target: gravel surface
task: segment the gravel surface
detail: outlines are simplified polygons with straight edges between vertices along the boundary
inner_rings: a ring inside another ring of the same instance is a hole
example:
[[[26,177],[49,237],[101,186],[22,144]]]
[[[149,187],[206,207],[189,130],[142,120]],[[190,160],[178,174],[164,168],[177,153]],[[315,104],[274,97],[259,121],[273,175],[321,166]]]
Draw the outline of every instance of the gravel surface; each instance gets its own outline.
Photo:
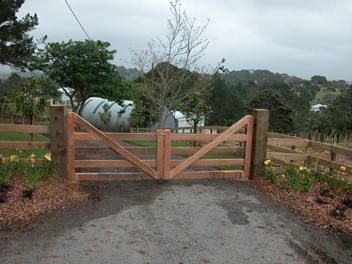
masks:
[[[0,263],[217,263],[352,263],[352,237],[347,235],[328,233],[302,221],[302,219],[269,199],[265,195],[241,182],[211,180],[213,181],[177,181],[161,184],[154,182],[129,182],[106,185],[94,185],[86,187],[91,191],[90,199],[87,203],[65,209],[37,218],[29,230],[24,232],[12,231],[0,231]]]

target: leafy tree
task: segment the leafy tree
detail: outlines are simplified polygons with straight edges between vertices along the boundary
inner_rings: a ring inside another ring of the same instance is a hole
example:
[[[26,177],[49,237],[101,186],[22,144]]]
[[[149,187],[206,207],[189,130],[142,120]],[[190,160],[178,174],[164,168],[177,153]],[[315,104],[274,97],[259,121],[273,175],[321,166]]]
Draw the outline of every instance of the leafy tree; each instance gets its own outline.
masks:
[[[311,81],[316,84],[321,84],[321,85],[325,84],[329,83],[328,82],[325,76],[315,75],[311,77]]]
[[[126,88],[126,82],[120,76],[115,65],[111,63],[116,52],[115,50],[109,50],[110,44],[107,42],[90,40],[80,41],[74,41],[70,40],[67,42],[48,43],[44,49],[38,52],[38,60],[36,64],[37,69],[41,70],[60,85],[65,94],[69,97],[73,111],[80,113],[84,104],[89,97],[96,96],[105,98],[116,101],[120,101]]]
[[[186,119],[188,123],[190,123],[193,128],[194,133],[197,133],[198,126],[200,122],[204,121],[206,117],[209,113],[211,111],[211,107],[208,103],[209,93],[206,94],[195,91],[194,94],[190,95],[190,97],[187,104],[183,104],[179,106],[179,110],[184,114]]]
[[[30,125],[34,123],[35,116],[43,112],[45,109],[48,99],[58,96],[57,89],[57,85],[49,79],[43,77],[41,78],[32,78],[28,79],[22,83],[22,88],[20,92],[15,95],[15,100],[17,107],[17,111],[21,113],[30,120]]]
[[[351,133],[352,131],[352,85],[350,88],[345,90],[342,94],[339,95],[331,105],[328,105],[328,109],[322,112],[319,117],[318,124],[318,130],[324,133],[329,134],[338,132],[341,133],[347,133],[345,132]]]
[[[291,116],[292,110],[285,99],[278,93],[270,89],[266,89],[259,92],[251,101],[249,105],[250,109],[258,108],[262,108],[270,110],[270,117],[269,126],[272,131],[276,132],[285,133],[289,132],[293,130],[293,120]]]
[[[222,125],[227,126],[231,125],[242,117],[245,112],[244,104],[241,100],[241,94],[239,90],[243,88],[243,84],[239,83],[235,86],[226,84],[225,80],[221,78],[217,78],[214,84],[208,103],[211,107],[211,111],[207,120],[207,123],[211,125]]]
[[[33,30],[36,25],[38,25],[38,19],[36,14],[33,15],[27,14],[20,20],[16,15],[20,8],[23,4],[25,0],[2,0],[0,3],[0,63],[3,64],[22,67],[26,66],[32,55],[35,50],[36,46],[33,42],[33,38],[26,33]]]

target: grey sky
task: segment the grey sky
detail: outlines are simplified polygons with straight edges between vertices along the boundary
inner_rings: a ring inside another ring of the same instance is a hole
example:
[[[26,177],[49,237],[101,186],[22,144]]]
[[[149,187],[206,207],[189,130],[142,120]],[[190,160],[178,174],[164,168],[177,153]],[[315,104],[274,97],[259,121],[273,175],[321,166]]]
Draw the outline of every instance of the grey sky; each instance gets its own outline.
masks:
[[[210,23],[205,34],[209,40],[210,44],[203,60],[204,64],[210,64],[214,65],[222,58],[226,58],[226,67],[231,70],[248,69],[266,69],[276,72],[286,73],[309,79],[314,74],[326,75],[329,79],[339,79],[352,80],[352,0],[183,0],[182,3],[188,14],[197,18],[200,23],[205,23],[210,18]],[[164,35],[166,31],[166,20],[168,16],[168,0],[70,0],[71,5],[82,23],[92,38],[109,41],[117,52],[116,64],[132,67],[129,63],[131,55],[130,49],[142,49],[151,38]],[[40,24],[32,34],[36,37],[48,34],[48,41],[65,41],[71,38],[77,40],[86,38],[65,4],[64,0],[27,0],[21,9],[21,14],[29,12],[38,14]]]

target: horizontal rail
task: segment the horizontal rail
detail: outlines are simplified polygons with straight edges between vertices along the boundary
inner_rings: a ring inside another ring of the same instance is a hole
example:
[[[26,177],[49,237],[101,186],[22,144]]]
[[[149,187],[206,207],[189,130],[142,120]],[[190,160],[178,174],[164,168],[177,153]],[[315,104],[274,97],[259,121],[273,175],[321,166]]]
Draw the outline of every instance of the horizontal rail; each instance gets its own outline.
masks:
[[[347,165],[342,163],[323,158],[313,155],[308,155],[307,163],[318,163],[318,165],[322,165],[329,168],[336,170],[340,170],[340,169],[342,166],[346,168],[346,173],[352,174],[352,167],[351,165]]]
[[[297,151],[283,147],[273,145],[269,144],[268,143],[267,148],[270,150],[267,152],[275,152],[290,153],[298,153],[298,151]]]
[[[11,132],[30,133],[34,133],[32,134],[41,133],[49,133],[49,127],[44,125],[33,125],[15,124],[0,124],[0,132]]]
[[[279,159],[284,160],[301,161],[305,161],[308,157],[308,155],[307,154],[295,153],[283,153],[271,152],[267,152],[267,158],[270,159]]]
[[[15,148],[24,149],[50,149],[50,143],[42,142],[23,141],[0,141],[0,149],[17,149]]]
[[[137,140],[135,141],[142,140],[140,141],[149,140],[156,140],[156,133],[103,133],[108,137],[115,140]],[[210,141],[215,139],[219,135],[215,134],[171,134],[171,140],[176,141]],[[85,141],[90,140],[100,140],[99,137],[89,133],[85,133],[81,132],[82,133],[74,133],[75,140]],[[227,141],[246,141],[247,137],[245,134],[235,134],[228,137]]]
[[[156,133],[103,133],[108,137],[117,141],[118,140],[137,140],[135,141],[142,140],[156,140]],[[95,135],[90,133],[81,132],[77,133],[78,132],[74,133],[74,139],[77,140],[83,141],[90,140],[100,140],[100,138]]]
[[[76,155],[89,154],[98,155],[104,155],[108,153],[110,154],[114,152],[107,147],[84,147],[76,146]],[[242,147],[217,147],[208,152],[210,153],[225,153],[242,154],[245,148]],[[170,149],[173,155],[185,155],[192,154],[199,150],[201,147],[174,147]],[[139,155],[148,154],[156,154],[156,147],[126,147],[125,149],[135,154],[141,154]]]
[[[310,147],[317,150],[325,150],[350,157],[352,157],[352,149],[350,149],[342,147],[329,144],[319,142],[315,141],[310,141]]]
[[[214,134],[171,134],[171,140],[176,141],[209,141],[213,140],[220,135]],[[224,141],[246,141],[247,139],[247,135],[245,134],[235,134],[227,137],[228,138]]]
[[[273,145],[294,146],[300,146],[304,147],[307,143],[308,140],[299,138],[295,139],[291,138],[268,138],[268,144]]]
[[[136,166],[125,160],[75,160],[75,168],[132,168]],[[242,159],[201,159],[192,164],[191,167],[195,167],[226,166],[243,166],[244,160]],[[156,160],[143,160],[143,162],[147,163],[149,166],[156,167]],[[171,166],[175,166],[182,162],[182,160],[171,160]]]
[[[144,173],[75,173],[75,179],[79,181],[123,181],[123,180],[127,181],[150,180],[154,180]],[[243,171],[241,170],[229,170],[227,171],[203,171],[183,172],[177,175],[174,179],[179,180],[184,180],[207,179],[242,179]]]

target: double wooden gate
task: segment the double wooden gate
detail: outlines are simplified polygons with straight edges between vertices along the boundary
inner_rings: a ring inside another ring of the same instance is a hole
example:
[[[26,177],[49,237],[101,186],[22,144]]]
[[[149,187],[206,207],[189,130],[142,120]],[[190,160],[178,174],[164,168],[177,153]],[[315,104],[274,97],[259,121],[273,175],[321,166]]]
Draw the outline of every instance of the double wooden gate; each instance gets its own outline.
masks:
[[[239,179],[248,178],[251,170],[251,161],[253,126],[253,115],[247,115],[220,134],[178,134],[172,133],[168,130],[159,130],[154,133],[104,133],[75,113],[71,112],[67,114],[67,145],[67,167],[69,179],[80,181],[138,180],[151,179],[161,180],[182,179],[235,178]],[[99,141],[100,147],[83,147],[77,144],[81,141]],[[116,159],[106,159],[104,155],[108,151],[116,153]],[[81,159],[82,154],[96,154],[94,159]],[[114,172],[101,172],[100,168],[115,168]],[[142,147],[134,144],[138,142],[151,145]],[[93,168],[97,168],[97,172],[91,172]],[[192,142],[189,146],[184,142]],[[197,146],[192,145],[197,141]],[[90,171],[84,171],[87,167]]]

